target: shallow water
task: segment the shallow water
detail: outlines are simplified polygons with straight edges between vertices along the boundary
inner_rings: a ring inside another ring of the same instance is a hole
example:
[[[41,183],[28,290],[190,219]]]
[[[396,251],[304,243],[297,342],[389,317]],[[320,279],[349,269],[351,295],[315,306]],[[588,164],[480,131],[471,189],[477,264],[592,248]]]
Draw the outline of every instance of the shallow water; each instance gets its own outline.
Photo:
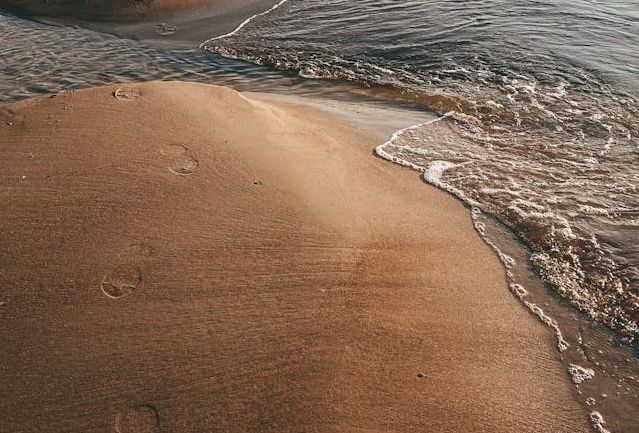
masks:
[[[600,426],[615,432],[635,432],[639,411],[639,369],[636,353],[639,343],[639,97],[639,5],[633,1],[504,1],[290,0],[273,12],[257,17],[232,36],[208,41],[206,51],[158,49],[86,30],[51,27],[0,14],[0,35],[5,43],[0,49],[0,101],[6,102],[35,95],[120,81],[159,79],[177,79],[229,85],[239,90],[280,92],[350,99],[392,98],[417,104],[439,113],[442,119],[408,129],[377,149],[379,155],[424,172],[424,180],[456,195],[471,207],[477,229],[496,250],[507,269],[513,295],[554,331],[567,371],[593,370],[595,376],[576,385],[576,395],[593,415],[595,430],[600,412],[608,423]],[[547,287],[532,276],[540,275]]]
[[[0,13],[0,40],[4,41],[0,49],[0,104],[36,96],[120,82],[144,80],[183,80],[230,86],[241,91],[280,92],[374,102],[363,90],[348,83],[334,84],[305,80],[294,73],[283,72],[226,58],[199,50],[195,42],[193,49],[180,49],[162,48],[155,44],[151,45],[81,28],[52,26]]]
[[[639,415],[639,364],[631,349],[619,345],[620,340],[637,348],[639,333],[639,62],[639,6],[633,1],[448,1],[290,0],[283,8],[261,18],[233,37],[208,41],[209,51],[291,72],[310,79],[346,80],[375,89],[392,89],[401,98],[415,101],[443,115],[441,119],[403,131],[377,149],[380,156],[423,172],[425,181],[451,192],[472,207],[477,230],[495,250],[506,267],[512,294],[553,330],[562,359],[575,383],[576,397],[585,406],[595,431],[635,432]],[[592,377],[579,381],[574,371],[592,371]],[[550,291],[530,275],[540,275]],[[590,320],[607,325],[613,335]],[[527,255],[520,253],[523,240]]]
[[[437,172],[437,179],[425,178],[456,193],[462,199],[493,215],[517,233],[531,247],[534,266],[548,284],[592,318],[612,327],[630,342],[639,335],[639,148],[639,58],[634,47],[639,46],[639,7],[633,2],[558,1],[457,2],[427,1],[290,1],[282,8],[257,20],[234,37],[209,41],[208,50],[280,69],[297,71],[302,77],[349,80],[371,87],[388,86],[431,109],[450,114],[443,122],[414,130],[386,149],[390,155],[407,160],[430,173]]]
[[[127,40],[83,29],[53,27],[6,15],[0,15],[0,37],[4,43],[0,50],[0,91],[0,101],[5,102],[45,94],[106,84],[115,82],[156,79],[176,79],[200,81],[238,86],[252,80],[257,88],[259,83],[268,83],[273,77],[280,78],[284,76],[264,68],[255,67],[245,63],[227,60],[217,56],[207,55],[196,50],[166,50],[150,47],[132,40]]]

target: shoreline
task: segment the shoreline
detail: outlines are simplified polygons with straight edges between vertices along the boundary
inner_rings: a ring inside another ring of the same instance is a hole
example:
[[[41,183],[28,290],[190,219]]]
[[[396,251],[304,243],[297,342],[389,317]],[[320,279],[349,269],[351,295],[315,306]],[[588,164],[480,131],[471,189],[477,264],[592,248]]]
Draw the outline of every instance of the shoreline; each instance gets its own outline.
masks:
[[[374,149],[378,157],[418,173],[425,184],[449,194],[464,204],[471,216],[476,232],[491,249],[503,266],[508,289],[527,311],[554,334],[554,342],[559,358],[570,375],[574,388],[574,397],[589,414],[593,429],[598,432],[625,431],[634,423],[632,406],[637,398],[635,383],[639,383],[635,376],[639,362],[634,346],[620,339],[616,331],[595,321],[559,296],[554,288],[543,280],[530,261],[532,253],[530,245],[495,215],[480,208],[481,204],[440,179],[447,166],[425,168],[385,152],[387,146],[391,146],[404,134],[412,130],[444,122],[456,113],[450,112],[398,130],[386,141]],[[627,384],[625,392],[613,391]],[[595,351],[594,347],[607,349]]]
[[[226,35],[234,31],[247,20],[268,11],[280,2],[273,0],[216,0],[207,5],[205,0],[187,6],[179,7],[179,3],[171,10],[133,15],[124,8],[115,13],[108,19],[88,19],[88,17],[67,15],[63,17],[58,15],[52,7],[49,13],[29,13],[18,10],[14,13],[18,16],[36,21],[44,24],[63,27],[68,26],[77,26],[127,39],[136,40],[150,45],[171,49],[196,48],[208,40]]]
[[[153,426],[154,419],[182,431],[201,431],[205,411],[228,430],[242,430],[259,425],[267,430],[288,431],[319,427],[309,420],[324,420],[324,431],[395,429],[420,432],[426,427],[444,431],[589,431],[586,414],[573,398],[573,389],[553,347],[552,335],[509,294],[501,264],[475,231],[465,206],[444,192],[417,181],[415,174],[373,156],[374,144],[389,128],[368,131],[353,127],[353,122],[277,98],[191,83],[155,82],[114,85],[0,106],[5,183],[2,231],[11,234],[1,251],[4,262],[12,265],[0,277],[9,291],[2,314],[3,360],[9,371],[36,378],[52,365],[57,367],[43,388],[15,377],[1,385],[15,396],[3,421],[12,430],[43,425],[75,429],[113,425]],[[81,404],[84,410],[60,417],[60,410]],[[49,415],[29,418],[26,414],[48,406]],[[52,403],[55,389],[75,389]],[[91,363],[108,358],[108,370]],[[74,352],[88,342],[93,350]],[[112,97],[119,86],[123,100]]]

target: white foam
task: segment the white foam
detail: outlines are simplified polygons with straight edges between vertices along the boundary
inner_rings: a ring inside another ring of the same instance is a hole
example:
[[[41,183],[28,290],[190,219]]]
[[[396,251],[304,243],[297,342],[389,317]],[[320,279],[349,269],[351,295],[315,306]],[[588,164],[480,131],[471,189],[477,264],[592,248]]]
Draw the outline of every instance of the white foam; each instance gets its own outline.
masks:
[[[223,35],[217,36],[209,39],[200,44],[200,49],[205,49],[207,44],[213,41],[218,40],[224,39],[232,36],[236,34],[243,28],[255,19],[262,16],[266,15],[272,12],[280,7],[289,0],[281,0],[276,4],[269,9],[263,12],[254,15],[250,17],[245,20],[237,27],[232,31]]]
[[[438,122],[451,115],[453,113],[446,113],[444,116],[434,119],[396,131],[386,142],[376,147],[375,150],[376,154],[381,157],[392,162],[411,168],[419,172],[423,173],[427,170],[423,167],[406,160],[390,155],[385,149],[385,148],[394,144],[401,136],[410,131]]]
[[[407,127],[396,132],[384,143],[376,147],[375,151],[377,155],[385,159],[410,168],[424,174],[424,180],[454,195],[464,202],[472,206],[478,206],[478,203],[467,196],[460,190],[447,183],[441,182],[441,174],[447,169],[461,164],[453,164],[446,161],[435,161],[427,168],[404,159],[392,155],[385,150],[386,147],[396,145],[396,141],[409,132],[443,120],[449,117],[457,119],[460,114],[454,111],[450,111],[435,119],[419,124]]]
[[[596,411],[594,411],[590,413],[590,419],[593,425],[593,428],[599,433],[612,433],[604,427],[605,423],[602,414]]]
[[[500,260],[507,270],[506,275],[510,282],[509,287],[511,291],[522,303],[527,309],[537,316],[540,320],[554,331],[557,342],[557,347],[560,352],[567,350],[570,346],[564,337],[560,327],[554,319],[546,314],[542,308],[526,299],[529,293],[523,286],[515,281],[513,273],[509,270],[515,265],[515,260],[501,251],[501,250],[491,239],[486,236],[483,225],[478,219],[482,213],[479,208],[473,207],[471,213],[474,225],[484,241],[496,252]]]
[[[588,205],[579,205],[579,212],[592,215],[597,215],[610,217],[610,210],[603,208],[596,207]]]
[[[515,283],[511,283],[509,286],[510,290],[522,301],[524,297],[528,296],[528,292],[522,285]]]
[[[572,379],[573,383],[580,384],[587,380],[592,379],[595,375],[594,370],[580,366],[576,364],[571,363],[568,369]]]
[[[567,350],[570,346],[563,336],[562,332],[556,321],[551,317],[546,314],[543,309],[536,304],[530,302],[526,300],[522,300],[525,306],[539,318],[546,325],[554,330],[557,341],[557,347],[560,352]]]
[[[478,219],[483,215],[478,203],[466,196],[463,192],[441,180],[444,171],[458,165],[447,161],[438,160],[432,162],[427,168],[402,158],[392,155],[386,151],[387,146],[393,146],[404,147],[395,143],[403,136],[409,132],[443,120],[449,117],[458,119],[458,113],[451,111],[438,118],[416,125],[405,128],[396,132],[384,143],[376,147],[375,151],[378,156],[403,166],[411,168],[422,173],[425,181],[451,193],[467,204],[471,206],[471,216],[475,228],[482,238],[496,253],[507,271],[507,276],[510,281],[509,289],[522,303],[527,309],[537,316],[540,320],[554,331],[557,341],[557,348],[561,353],[571,347],[565,339],[559,326],[553,318],[547,315],[541,307],[527,300],[528,292],[524,287],[513,280],[513,273],[509,271],[515,264],[514,259],[503,252],[485,233],[485,224]],[[525,211],[515,208],[521,212]],[[534,211],[531,213],[540,213]]]
[[[425,171],[423,176],[426,181],[432,184],[437,184],[441,183],[441,178],[444,172],[449,169],[457,166],[457,164],[452,163],[448,161],[437,160],[432,162],[429,167]]]
[[[502,262],[507,269],[511,269],[515,266],[516,262],[514,258],[500,251],[498,253],[500,261]]]

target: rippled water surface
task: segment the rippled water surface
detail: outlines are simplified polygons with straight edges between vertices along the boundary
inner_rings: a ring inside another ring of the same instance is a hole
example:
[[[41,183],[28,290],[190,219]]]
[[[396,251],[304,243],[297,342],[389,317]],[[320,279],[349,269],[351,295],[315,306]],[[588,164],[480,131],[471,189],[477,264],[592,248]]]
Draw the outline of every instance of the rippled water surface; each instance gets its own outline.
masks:
[[[0,85],[2,101],[117,81],[145,79],[183,79],[231,85],[239,89],[282,91],[311,94],[363,93],[414,102],[441,114],[441,119],[403,131],[378,148],[379,155],[423,172],[425,180],[458,196],[472,207],[476,228],[498,252],[508,271],[512,293],[556,332],[559,350],[571,373],[582,371],[573,365],[592,368],[595,376],[578,385],[577,395],[592,411],[591,419],[596,430],[634,433],[639,415],[639,367],[631,353],[613,348],[620,343],[639,349],[639,3],[634,0],[554,0],[401,1],[397,0],[289,0],[276,10],[256,18],[232,36],[208,40],[201,50],[164,50],[80,29],[54,28],[0,14]],[[495,219],[525,244],[527,256],[508,253],[508,239],[492,236],[485,223]],[[529,293],[535,282],[530,279],[528,263],[550,288],[552,296]],[[599,410],[611,418],[601,425]],[[610,331],[603,331],[591,323],[604,324]]]
[[[289,0],[283,8],[260,18],[232,37],[209,40],[205,45],[209,51],[281,70],[294,71],[306,79],[345,80],[418,102],[442,115],[441,119],[400,132],[376,150],[380,156],[423,172],[426,181],[454,194],[472,207],[476,228],[498,253],[506,268],[512,292],[534,314],[555,331],[562,358],[574,380],[580,375],[576,372],[592,370],[593,377],[576,384],[578,399],[586,406],[595,431],[635,432],[639,415],[639,370],[636,357],[616,347],[618,338],[639,348],[639,75],[639,4],[635,1],[551,1],[501,0],[457,1]],[[491,219],[496,219],[525,243],[528,256],[520,257],[508,237],[488,228]],[[532,269],[553,290],[548,293],[529,277]],[[584,317],[610,327],[613,335],[594,329]],[[565,300],[584,315],[576,315],[564,306]]]
[[[281,92],[292,92],[302,95],[319,95],[359,100],[360,90],[350,85],[328,85],[319,81],[304,80],[297,75],[226,58],[199,50],[197,42],[192,49],[165,49],[80,28],[50,26],[0,13],[0,86],[0,102],[9,102],[34,96],[119,82],[142,80],[185,80],[231,86],[237,90]]]
[[[262,18],[233,37],[208,41],[208,49],[228,56],[299,73],[303,77],[349,80],[368,86],[389,86],[432,109],[451,114],[439,124],[416,129],[386,149],[389,154],[437,175],[426,179],[456,192],[459,197],[491,214],[517,232],[531,248],[534,267],[553,288],[589,316],[613,328],[631,342],[639,333],[639,295],[637,267],[639,263],[639,98],[639,54],[639,4],[632,1],[414,1],[290,0],[285,7]]]

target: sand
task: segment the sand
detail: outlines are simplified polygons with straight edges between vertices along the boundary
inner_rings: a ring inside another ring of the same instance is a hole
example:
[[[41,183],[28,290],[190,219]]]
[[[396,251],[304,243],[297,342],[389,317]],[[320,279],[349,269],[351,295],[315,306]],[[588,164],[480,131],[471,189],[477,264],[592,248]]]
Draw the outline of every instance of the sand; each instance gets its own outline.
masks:
[[[170,48],[195,48],[208,39],[231,32],[246,19],[269,9],[279,2],[275,0],[131,0],[58,0],[53,2],[44,0],[5,0],[1,6],[15,12],[48,24],[81,26],[95,30]]]
[[[487,432],[586,432],[586,415],[573,398],[573,389],[555,351],[552,333],[522,308],[508,292],[500,263],[473,230],[468,211],[453,198],[420,182],[416,174],[373,156],[374,139],[344,120],[312,108],[198,84],[156,82],[104,87],[0,106],[0,302],[0,390],[0,431],[15,432]]]

